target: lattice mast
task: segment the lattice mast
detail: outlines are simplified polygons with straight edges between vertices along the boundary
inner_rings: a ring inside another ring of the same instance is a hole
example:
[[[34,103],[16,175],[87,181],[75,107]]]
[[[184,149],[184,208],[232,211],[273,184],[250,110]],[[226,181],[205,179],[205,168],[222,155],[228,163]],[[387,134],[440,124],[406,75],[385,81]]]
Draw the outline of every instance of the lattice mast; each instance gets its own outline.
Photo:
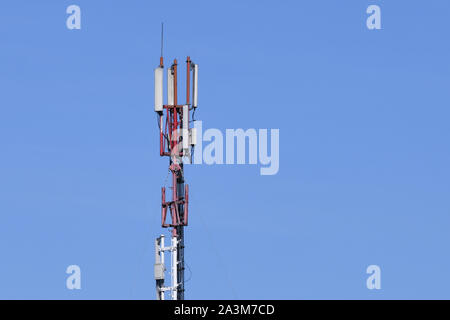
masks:
[[[155,244],[156,257],[155,266],[155,275],[157,299],[164,300],[166,291],[170,291],[171,300],[184,300],[184,227],[188,225],[189,188],[185,182],[183,160],[192,160],[193,148],[196,143],[196,133],[195,128],[191,128],[191,113],[193,117],[197,104],[198,65],[194,64],[188,55],[186,62],[186,104],[178,104],[178,64],[176,58],[167,71],[167,100],[165,105],[163,101],[163,91],[164,72],[163,57],[161,56],[159,65],[155,70],[155,111],[158,115],[158,119],[160,135],[160,156],[169,156],[169,169],[172,175],[171,200],[167,200],[166,188],[162,187],[161,222],[162,228],[171,228],[171,246],[164,247],[164,236],[157,237]],[[168,250],[171,254],[171,284],[168,288],[164,286],[165,271],[164,254]],[[192,103],[191,100],[191,89],[192,91]]]

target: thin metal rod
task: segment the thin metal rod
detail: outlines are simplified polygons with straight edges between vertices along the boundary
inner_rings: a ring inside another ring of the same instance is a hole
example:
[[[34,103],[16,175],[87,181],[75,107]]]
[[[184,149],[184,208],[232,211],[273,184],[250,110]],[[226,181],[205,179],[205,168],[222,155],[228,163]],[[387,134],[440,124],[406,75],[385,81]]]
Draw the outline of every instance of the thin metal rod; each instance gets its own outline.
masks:
[[[161,26],[161,47],[160,62],[160,66],[163,67],[163,45],[164,29],[164,24],[162,21]]]

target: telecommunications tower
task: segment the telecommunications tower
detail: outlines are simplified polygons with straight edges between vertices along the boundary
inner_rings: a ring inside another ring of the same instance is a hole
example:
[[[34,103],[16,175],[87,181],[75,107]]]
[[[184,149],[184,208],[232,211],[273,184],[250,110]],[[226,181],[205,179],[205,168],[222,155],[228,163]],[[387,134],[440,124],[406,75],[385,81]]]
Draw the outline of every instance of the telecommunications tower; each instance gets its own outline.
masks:
[[[193,122],[193,116],[197,107],[198,93],[198,65],[193,63],[188,55],[186,62],[186,104],[178,104],[177,77],[178,66],[176,58],[167,71],[167,100],[165,105],[163,101],[163,95],[164,69],[162,51],[159,65],[154,72],[155,103],[154,109],[158,116],[160,151],[160,156],[169,156],[169,170],[172,177],[171,200],[166,200],[166,188],[162,186],[161,224],[162,228],[171,228],[171,234],[170,245],[165,246],[165,238],[163,234],[155,240],[155,256],[154,275],[156,282],[156,294],[158,300],[165,300],[165,292],[169,292],[171,300],[184,300],[184,227],[188,225],[188,212],[189,190],[188,186],[185,182],[183,160],[189,159],[191,161],[196,140],[196,129],[190,126]],[[170,252],[171,264],[169,271],[171,282],[169,286],[165,286],[165,252]]]

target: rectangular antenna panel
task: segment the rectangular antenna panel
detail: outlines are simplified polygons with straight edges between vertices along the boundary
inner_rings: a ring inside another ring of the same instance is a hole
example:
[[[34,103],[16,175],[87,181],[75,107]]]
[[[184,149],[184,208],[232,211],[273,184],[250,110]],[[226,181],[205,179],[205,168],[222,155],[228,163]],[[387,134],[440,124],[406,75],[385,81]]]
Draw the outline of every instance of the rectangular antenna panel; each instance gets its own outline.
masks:
[[[174,105],[174,77],[172,73],[172,69],[170,68],[168,68],[167,75],[167,105]]]
[[[192,88],[193,92],[192,91],[193,101],[192,105],[195,109],[198,105],[198,64],[194,64],[193,71],[193,84]]]
[[[159,67],[155,69],[154,74],[154,102],[154,108],[155,112],[162,112],[163,110],[163,68]]]
[[[185,150],[189,150],[189,105],[183,105],[182,113],[183,119],[182,127],[183,145],[183,149]]]

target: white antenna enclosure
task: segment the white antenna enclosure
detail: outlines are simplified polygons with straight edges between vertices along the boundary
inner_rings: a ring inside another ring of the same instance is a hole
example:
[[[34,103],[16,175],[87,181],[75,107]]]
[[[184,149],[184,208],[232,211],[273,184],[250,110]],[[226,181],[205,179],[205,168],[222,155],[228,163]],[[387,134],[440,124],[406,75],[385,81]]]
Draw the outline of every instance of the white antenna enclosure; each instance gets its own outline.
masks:
[[[174,76],[172,73],[172,68],[168,68],[167,73],[167,105],[174,105]]]
[[[183,113],[182,135],[183,137],[182,144],[183,142],[183,148],[187,153],[189,150],[189,105],[183,105],[182,113]]]
[[[154,71],[154,108],[155,112],[162,112],[163,110],[163,68],[161,67],[157,67]]]
[[[192,96],[192,100],[193,98],[192,106],[195,108],[197,108],[198,104],[198,64],[194,64],[193,69],[193,77]]]

